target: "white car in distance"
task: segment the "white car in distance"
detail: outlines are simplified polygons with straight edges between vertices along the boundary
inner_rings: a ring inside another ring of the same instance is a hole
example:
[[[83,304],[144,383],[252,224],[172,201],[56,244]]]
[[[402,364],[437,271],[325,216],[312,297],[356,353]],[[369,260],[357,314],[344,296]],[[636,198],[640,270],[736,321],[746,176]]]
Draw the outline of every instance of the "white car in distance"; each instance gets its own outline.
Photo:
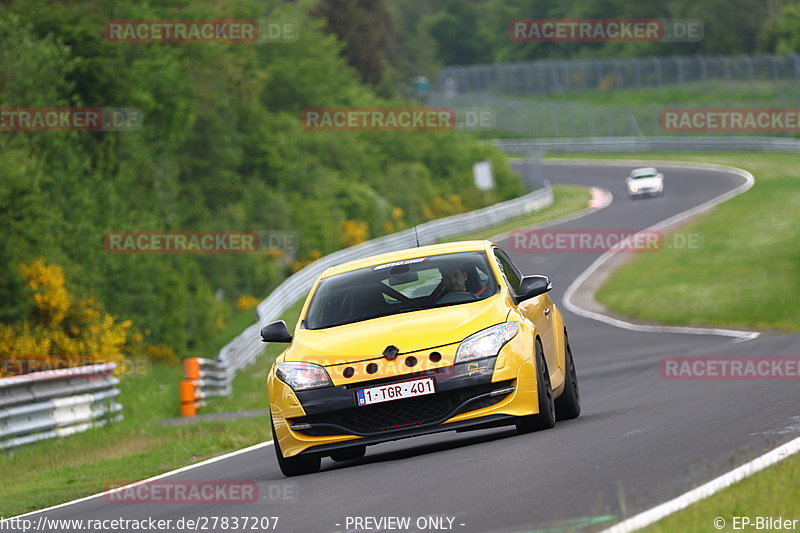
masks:
[[[628,194],[630,199],[646,196],[662,196],[664,191],[663,175],[652,167],[633,169],[627,179],[626,177],[626,183]]]

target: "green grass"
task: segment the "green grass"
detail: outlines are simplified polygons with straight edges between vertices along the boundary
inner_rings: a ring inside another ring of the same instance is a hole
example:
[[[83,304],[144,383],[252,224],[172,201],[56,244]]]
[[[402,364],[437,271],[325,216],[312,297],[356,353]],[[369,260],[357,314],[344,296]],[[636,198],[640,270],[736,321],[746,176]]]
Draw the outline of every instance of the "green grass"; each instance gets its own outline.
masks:
[[[212,339],[208,343],[198,346],[193,352],[192,356],[197,357],[210,358],[214,358],[224,346],[232,339],[257,320],[257,315],[255,309],[249,309],[235,312],[222,330]]]
[[[718,163],[740,167],[754,174],[757,182],[751,190],[717,207],[681,230],[685,232],[697,232],[703,237],[703,248],[699,251],[682,253],[675,251],[639,255],[615,272],[596,294],[597,300],[613,311],[626,315],[673,325],[707,325],[800,331],[800,259],[800,163],[800,154],[676,154],[643,154],[606,154],[600,157],[644,160],[667,159]],[[594,153],[585,157],[599,157]]]
[[[733,529],[733,517],[751,517],[752,521],[758,516],[794,519],[800,519],[798,512],[798,502],[800,502],[800,456],[795,455],[679,512],[669,516],[642,531],[649,533],[707,533],[712,531],[735,532],[743,528]],[[715,529],[714,521],[718,516],[725,520],[725,526],[721,529]],[[744,531],[756,531],[752,525]],[[761,531],[777,531],[770,528]],[[791,528],[787,531],[797,530]]]
[[[689,107],[698,106],[711,106],[764,104],[773,107],[780,103],[800,103],[800,97],[793,82],[775,83],[771,82],[747,83],[728,83],[718,82],[707,85],[699,83],[691,83],[681,87],[676,85],[662,88],[620,89],[605,91],[573,91],[562,93],[552,93],[546,97],[538,96],[529,98],[535,102],[557,102],[625,108],[656,105],[673,106],[677,105]]]
[[[164,426],[159,421],[179,416],[178,382],[182,379],[182,366],[161,364],[136,367],[138,371],[124,379],[120,386],[120,401],[124,407],[124,421],[65,438],[39,442],[0,455],[0,469],[4,483],[0,484],[0,516],[8,517],[100,492],[112,485],[139,480],[271,439],[268,422],[263,417],[230,421],[202,422],[184,426]],[[271,343],[252,366],[236,375],[231,396],[211,399],[200,413],[215,413],[267,408],[265,380],[271,364],[286,345]],[[555,203],[544,210],[483,231],[457,237],[452,240],[482,239],[518,227],[523,227],[584,209],[590,196],[587,190],[579,187],[554,186]],[[196,354],[211,358],[221,346],[254,322],[252,309],[235,315],[225,332]],[[291,330],[295,326],[304,299],[295,303],[282,316]]]
[[[476,136],[486,139],[503,138],[591,137],[598,136],[680,136],[684,133],[664,132],[661,128],[661,112],[666,108],[721,107],[756,108],[793,108],[800,105],[800,94],[793,83],[720,83],[706,85],[695,83],[658,88],[600,90],[590,91],[574,91],[544,95],[494,95],[490,98],[468,94],[460,95],[450,105],[458,109],[491,109],[496,114],[496,125],[494,129],[475,131]],[[732,135],[730,132],[710,135]]]

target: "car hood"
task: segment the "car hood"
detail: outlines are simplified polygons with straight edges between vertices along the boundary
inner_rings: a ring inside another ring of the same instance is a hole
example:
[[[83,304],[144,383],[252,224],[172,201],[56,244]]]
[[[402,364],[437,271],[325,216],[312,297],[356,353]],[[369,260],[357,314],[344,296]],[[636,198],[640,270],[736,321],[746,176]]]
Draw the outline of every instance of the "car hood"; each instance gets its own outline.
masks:
[[[662,177],[652,177],[650,178],[629,179],[629,184],[634,185],[641,188],[646,187],[656,187],[662,184]]]
[[[320,330],[297,329],[290,347],[284,353],[284,361],[299,361],[312,362],[326,366],[383,357],[382,353],[387,346],[395,345],[401,354],[413,352],[460,342],[469,335],[491,326],[505,321],[509,310],[505,294],[499,293],[485,300],[425,310],[403,313]]]

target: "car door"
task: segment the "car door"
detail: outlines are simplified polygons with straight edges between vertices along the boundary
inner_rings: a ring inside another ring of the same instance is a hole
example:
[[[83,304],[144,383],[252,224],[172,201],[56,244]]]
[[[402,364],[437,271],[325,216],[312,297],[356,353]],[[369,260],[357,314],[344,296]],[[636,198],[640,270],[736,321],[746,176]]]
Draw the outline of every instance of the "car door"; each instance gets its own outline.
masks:
[[[538,296],[524,300],[517,305],[520,313],[533,324],[541,339],[548,369],[552,375],[557,368],[557,355],[555,347],[551,317],[553,310],[553,304],[548,292]],[[519,289],[522,276],[521,272],[501,249],[495,247],[495,259],[512,292],[516,295]]]

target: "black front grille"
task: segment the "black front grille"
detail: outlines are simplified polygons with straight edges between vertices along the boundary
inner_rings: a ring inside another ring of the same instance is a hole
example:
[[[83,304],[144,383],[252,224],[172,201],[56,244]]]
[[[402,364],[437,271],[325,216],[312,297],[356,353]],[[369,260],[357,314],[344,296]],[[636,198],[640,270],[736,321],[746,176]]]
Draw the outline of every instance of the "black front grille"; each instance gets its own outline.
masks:
[[[318,427],[301,431],[308,436],[326,436],[347,433],[366,434],[395,429],[399,429],[442,420],[463,412],[490,406],[502,400],[506,395],[483,398],[475,402],[471,402],[456,411],[464,402],[507,385],[511,382],[489,384],[383,403],[328,412],[294,419],[291,424],[309,423],[313,425],[318,424],[332,424],[345,429],[326,427]]]

